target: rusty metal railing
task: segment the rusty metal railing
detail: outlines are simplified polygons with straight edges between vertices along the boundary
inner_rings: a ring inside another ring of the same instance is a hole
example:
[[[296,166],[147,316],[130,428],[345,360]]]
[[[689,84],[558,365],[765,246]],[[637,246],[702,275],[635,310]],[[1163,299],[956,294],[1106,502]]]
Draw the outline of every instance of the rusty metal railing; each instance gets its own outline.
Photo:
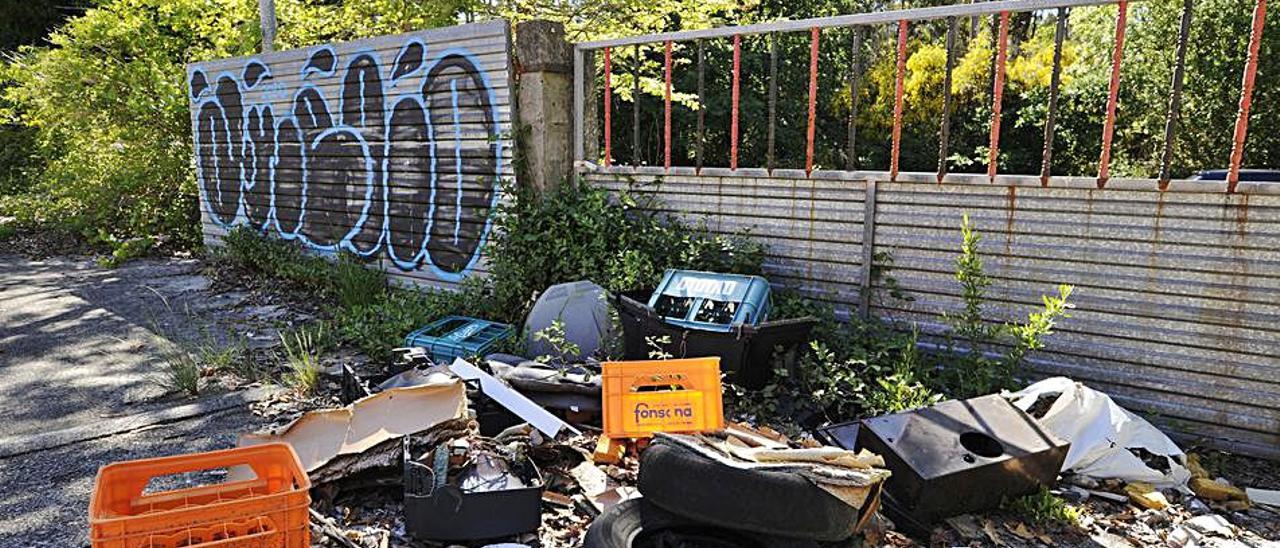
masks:
[[[668,170],[672,167],[671,85],[672,77],[672,43],[696,41],[698,102],[705,101],[705,64],[704,39],[732,38],[731,106],[729,136],[729,170],[739,169],[742,36],[809,31],[808,114],[805,149],[805,174],[813,173],[820,38],[822,29],[852,27],[852,66],[848,77],[852,96],[847,124],[847,171],[856,171],[858,92],[865,69],[861,54],[866,27],[891,23],[897,24],[897,39],[892,136],[888,181],[898,180],[903,116],[903,85],[911,24],[927,20],[947,20],[945,79],[942,118],[939,123],[939,160],[934,178],[940,182],[949,176],[947,160],[952,112],[951,80],[956,56],[956,19],[991,15],[998,30],[993,33],[992,94],[989,153],[986,177],[991,183],[1006,176],[999,174],[1000,121],[1004,90],[1010,14],[1044,10],[1057,10],[1052,68],[1039,183],[1050,187],[1052,176],[1053,145],[1061,79],[1063,42],[1067,33],[1067,18],[1070,8],[1113,4],[1118,6],[1096,184],[1104,189],[1109,181],[1128,13],[1130,0],[1003,0],[979,3],[879,12],[645,35],[575,44],[574,58],[574,152],[577,162],[585,161],[586,98],[595,76],[589,56],[603,51],[605,75],[604,163],[607,167],[615,161],[612,152],[612,49],[634,45],[636,58],[640,59],[640,45],[660,43],[663,47],[663,167]],[[1237,190],[1268,0],[1254,0],[1253,17],[1227,179],[1227,193]],[[1194,1],[1184,0],[1165,126],[1158,182],[1160,190],[1168,187],[1181,103],[1188,40]],[[773,171],[775,161],[775,127],[777,115],[777,38],[770,43],[766,169]],[[639,166],[640,76],[637,62],[633,68],[634,94],[632,144],[633,162]],[[700,107],[694,141],[695,169],[701,170],[705,159],[705,115]]]

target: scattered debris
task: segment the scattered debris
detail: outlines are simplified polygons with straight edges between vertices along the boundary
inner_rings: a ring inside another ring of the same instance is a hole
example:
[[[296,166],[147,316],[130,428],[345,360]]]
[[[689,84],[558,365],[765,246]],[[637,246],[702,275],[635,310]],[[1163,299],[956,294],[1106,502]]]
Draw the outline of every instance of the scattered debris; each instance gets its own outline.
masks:
[[[657,434],[641,457],[639,488],[644,498],[665,510],[686,518],[727,529],[813,540],[838,541],[846,539],[864,527],[878,506],[881,484],[890,474],[877,456],[832,448],[816,456],[813,450],[794,446],[783,449],[755,445],[759,435],[745,436],[726,431],[698,434]]]
[[[1269,506],[1280,510],[1280,490],[1267,490],[1251,488],[1246,488],[1245,492],[1248,500],[1254,503]]]
[[[885,466],[894,473],[885,486],[888,493],[886,508],[890,518],[903,527],[920,530],[939,519],[954,515],[981,511],[999,506],[1003,499],[1029,494],[1044,486],[1053,486],[1068,450],[1068,443],[1042,428],[998,394],[968,399],[945,401],[929,407],[864,420],[858,432],[858,446],[883,456]],[[965,496],[941,496],[937,493],[965,492]]]
[[[1064,377],[1054,377],[1036,383],[1020,391],[1005,395],[1016,406],[1030,413],[1048,431],[1072,444],[1061,467],[1063,471],[1099,479],[1110,478],[1148,483],[1158,487],[1184,487],[1192,475],[1185,465],[1187,457],[1175,443],[1145,420],[1119,406],[1107,395]]]
[[[576,436],[580,431],[561,420],[500,380],[485,372],[465,360],[457,358],[448,369],[466,381],[477,381],[483,394],[497,402],[516,415],[528,422],[544,434],[554,439],[564,430]]]
[[[722,429],[724,424],[719,357],[666,360],[604,362],[603,417],[605,434],[612,438],[645,438],[657,432],[700,432]]]
[[[536,530],[541,522],[540,508],[543,495],[543,479],[529,456],[529,441],[527,437],[511,436],[507,440],[491,439],[473,435],[454,439],[437,445],[419,457],[413,457],[409,438],[404,442],[404,490],[406,519],[409,532],[420,539],[445,540],[489,539],[509,536]]]
[[[476,318],[461,316],[446,316],[405,336],[404,347],[420,347],[425,349],[436,363],[444,364],[460,358],[486,354],[498,343],[514,335],[514,328],[509,325]]]
[[[624,338],[625,358],[629,360],[651,359],[657,356],[673,358],[716,356],[721,357],[721,368],[731,382],[749,389],[762,388],[773,375],[772,365],[777,357],[782,357],[783,367],[789,370],[793,367],[797,348],[808,340],[811,331],[817,320],[812,317],[763,322],[758,325],[737,324],[725,331],[712,331],[668,323],[664,315],[644,303],[652,296],[647,293],[636,292],[615,295],[615,303],[622,321]]]
[[[1141,507],[1156,510],[1162,510],[1169,507],[1170,503],[1163,493],[1150,484],[1142,482],[1131,482],[1125,488],[1125,492],[1130,500]]]
[[[362,399],[342,408],[313,411],[280,429],[263,433],[245,435],[240,438],[240,446],[282,441],[288,443],[296,450],[306,471],[311,474],[338,456],[359,454],[380,444],[406,435],[418,433],[447,420],[465,416],[466,400],[463,384],[454,379],[445,382],[388,390]]]

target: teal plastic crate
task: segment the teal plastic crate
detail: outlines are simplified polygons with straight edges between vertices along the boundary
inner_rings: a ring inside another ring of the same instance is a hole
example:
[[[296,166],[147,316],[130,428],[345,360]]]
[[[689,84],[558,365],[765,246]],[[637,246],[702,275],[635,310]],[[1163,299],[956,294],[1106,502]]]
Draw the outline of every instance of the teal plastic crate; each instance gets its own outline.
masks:
[[[475,318],[460,316],[449,316],[436,321],[409,334],[405,339],[405,346],[426,348],[437,364],[451,364],[456,358],[487,354],[490,349],[499,342],[512,336],[515,331],[511,325]]]
[[[767,320],[772,305],[770,285],[763,277],[682,270],[667,270],[661,283],[651,296],[648,305],[668,323],[689,328],[724,332],[731,331],[736,326],[756,326]]]

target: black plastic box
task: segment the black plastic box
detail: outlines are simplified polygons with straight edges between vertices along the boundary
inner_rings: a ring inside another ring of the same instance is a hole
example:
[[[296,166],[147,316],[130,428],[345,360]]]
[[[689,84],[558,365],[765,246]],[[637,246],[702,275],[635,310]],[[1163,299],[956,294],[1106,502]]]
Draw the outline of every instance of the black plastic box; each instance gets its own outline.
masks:
[[[947,517],[994,508],[1004,499],[1033,493],[1041,486],[1054,486],[1070,444],[1048,432],[1031,417],[998,395],[988,395],[966,400],[950,400],[927,407],[863,420],[856,430],[842,424],[829,428],[824,432],[842,446],[846,445],[849,433],[857,436],[857,446],[881,455],[892,474],[885,485],[890,519],[927,525]],[[895,511],[905,514],[907,521],[895,516]]]
[[[640,291],[614,295],[614,300],[623,326],[625,359],[642,360],[651,359],[649,353],[653,349],[647,341],[668,337],[671,342],[661,346],[674,358],[720,356],[722,372],[728,375],[729,381],[749,389],[756,389],[765,385],[772,375],[773,358],[776,349],[790,350],[806,342],[816,321],[813,317],[764,322],[756,326],[737,326],[727,333],[686,328],[668,323],[651,308],[644,304],[651,292]]]
[[[434,487],[434,473],[429,466],[411,460],[406,450],[404,465],[404,509],[407,531],[418,539],[455,541],[493,539],[537,530],[541,523],[541,498],[544,480],[532,461],[525,461],[524,477],[532,480],[533,486],[507,490],[468,493],[453,485]]]

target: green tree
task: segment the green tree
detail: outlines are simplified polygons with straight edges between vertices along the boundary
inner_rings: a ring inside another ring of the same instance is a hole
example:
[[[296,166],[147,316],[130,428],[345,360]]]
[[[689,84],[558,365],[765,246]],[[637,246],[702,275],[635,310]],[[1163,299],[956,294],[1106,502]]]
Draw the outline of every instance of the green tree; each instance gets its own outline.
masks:
[[[50,47],[24,46],[0,68],[2,120],[34,129],[36,145],[48,164],[26,194],[2,198],[0,213],[17,217],[23,223],[65,225],[94,237],[116,242],[151,236],[179,248],[197,244],[200,231],[197,197],[191,165],[191,129],[184,68],[187,63],[254,53],[261,47],[256,0],[109,0],[73,19],[49,36]],[[282,49],[449,24],[466,5],[463,0],[441,2],[281,0],[276,3],[281,20],[277,46]]]

